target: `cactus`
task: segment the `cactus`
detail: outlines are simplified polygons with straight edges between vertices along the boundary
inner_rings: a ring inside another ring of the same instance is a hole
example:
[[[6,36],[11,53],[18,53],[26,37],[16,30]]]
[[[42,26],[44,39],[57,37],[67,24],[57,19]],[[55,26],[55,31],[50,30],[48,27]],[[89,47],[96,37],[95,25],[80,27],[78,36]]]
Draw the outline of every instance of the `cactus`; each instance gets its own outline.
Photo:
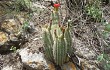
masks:
[[[68,49],[68,53],[71,54],[72,54],[72,46],[71,48],[72,44],[72,38],[70,33],[69,22],[68,23],[67,28],[65,30],[65,36],[67,44]]]
[[[56,64],[61,66],[62,65],[69,60],[66,59],[68,59],[67,54],[67,53],[71,54],[72,50],[71,51],[72,47],[71,49],[72,41],[72,40],[70,32],[69,23],[65,28],[65,26],[59,23],[58,9],[54,9],[54,12],[52,12],[52,23],[48,25],[43,29],[44,31],[43,35],[44,45],[45,54],[48,60],[53,62],[56,63]],[[59,7],[55,7],[53,8],[57,8]],[[57,4],[56,6],[58,6]]]
[[[45,53],[47,56],[46,57],[49,61],[53,61],[53,56],[52,52],[53,40],[52,36],[49,30],[47,29],[46,28],[43,34],[44,47]]]
[[[54,42],[53,49],[53,53],[54,59],[56,64],[61,66],[66,60],[67,48],[66,42],[64,38],[64,34],[60,35],[62,36],[57,36],[56,31],[55,29],[55,37],[56,37]]]

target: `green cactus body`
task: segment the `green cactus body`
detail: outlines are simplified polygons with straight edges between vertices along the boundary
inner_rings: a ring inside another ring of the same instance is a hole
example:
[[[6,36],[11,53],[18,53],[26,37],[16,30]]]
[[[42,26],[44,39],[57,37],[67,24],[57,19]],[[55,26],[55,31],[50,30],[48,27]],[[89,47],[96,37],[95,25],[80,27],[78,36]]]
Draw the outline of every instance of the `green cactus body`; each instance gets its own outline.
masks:
[[[51,31],[53,39],[54,41],[55,39],[54,31],[55,29],[57,34],[59,37],[62,33],[60,27],[59,28],[58,24],[53,24],[51,27]]]
[[[52,23],[54,24],[58,24],[59,20],[58,12],[53,11],[52,14]]]
[[[44,31],[43,35],[44,45],[44,49],[46,56],[48,60],[56,63],[56,64],[61,66],[62,65],[69,60],[68,59],[67,53],[72,54],[72,49],[71,44],[72,46],[72,40],[69,27],[69,23],[68,25],[65,30],[65,27],[63,25],[59,24],[59,20],[58,11],[57,12],[53,11],[52,14],[52,24],[49,25],[43,29]]]
[[[70,25],[68,25],[65,31],[65,37],[68,49],[68,53],[71,54],[72,54],[72,46],[71,48],[72,44],[72,39],[69,29],[70,31],[69,26]]]
[[[55,52],[58,52],[57,47],[58,49],[58,38],[56,38],[56,40],[54,42],[53,49],[53,53],[54,59],[56,64],[58,65],[58,61],[57,63],[58,59],[58,56],[55,56],[59,54]]]
[[[60,36],[60,37],[54,39],[56,39],[54,43],[53,49],[53,53],[54,59],[56,64],[61,66],[64,62],[65,64],[67,52],[67,47],[64,37]]]
[[[61,38],[60,42],[60,46],[61,46],[63,47],[60,47],[61,55],[60,54],[61,57],[61,61],[63,61],[59,64],[61,65],[66,62],[67,56],[67,46],[64,38]]]
[[[53,48],[52,50],[53,43],[53,39],[51,34],[50,31],[46,30],[45,30],[43,34],[44,46],[45,53],[46,57],[48,60],[53,61],[53,53],[52,55],[53,51],[52,52]]]

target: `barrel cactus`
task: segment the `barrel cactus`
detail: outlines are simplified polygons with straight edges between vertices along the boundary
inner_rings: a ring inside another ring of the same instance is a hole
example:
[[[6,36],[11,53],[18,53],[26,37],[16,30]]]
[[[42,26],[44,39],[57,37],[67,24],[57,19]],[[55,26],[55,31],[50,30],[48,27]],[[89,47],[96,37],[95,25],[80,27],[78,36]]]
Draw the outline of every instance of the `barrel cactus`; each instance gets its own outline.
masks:
[[[59,22],[58,7],[61,5],[57,4],[54,4],[54,11],[52,13],[52,23],[51,23],[47,25],[45,25],[45,27],[43,29],[43,34],[44,48],[45,53],[46,57],[48,60],[53,62],[57,65],[61,65],[60,66],[64,64],[66,62],[68,62],[68,53],[71,54],[72,50],[71,51],[72,47],[71,49],[72,41],[72,40],[70,32],[69,23],[65,26]]]

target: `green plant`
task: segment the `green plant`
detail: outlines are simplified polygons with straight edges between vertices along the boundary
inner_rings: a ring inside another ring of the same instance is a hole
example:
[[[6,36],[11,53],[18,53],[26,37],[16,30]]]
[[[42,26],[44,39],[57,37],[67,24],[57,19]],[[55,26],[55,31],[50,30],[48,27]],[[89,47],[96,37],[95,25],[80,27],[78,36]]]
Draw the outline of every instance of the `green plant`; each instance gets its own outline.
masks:
[[[15,0],[14,2],[14,6],[17,11],[18,9],[18,11],[23,9],[26,10],[31,8],[32,4],[33,3],[29,0]]]
[[[32,7],[32,2],[29,0],[8,0],[4,1],[0,1],[0,9],[3,13],[7,14],[14,13],[18,14],[16,13],[22,13],[19,11],[25,11],[30,12],[30,11]]]
[[[9,49],[12,51],[16,52],[17,48],[16,50],[16,47],[13,46]]]
[[[110,24],[106,24],[105,27],[105,31],[106,31],[110,32]]]
[[[22,26],[22,28],[26,31],[29,27],[29,21],[25,21]]]
[[[104,69],[105,70],[110,70],[110,58],[107,53],[106,54],[104,49],[103,54],[99,55],[97,59],[102,65]],[[102,24],[104,27],[103,33],[102,33],[104,40],[106,44],[106,46],[104,46],[105,49],[110,47],[109,42],[108,44],[108,40],[110,35],[110,25],[106,20],[106,23],[103,19],[102,22],[104,24]]]
[[[69,21],[68,23],[65,27],[63,24],[60,24],[59,19],[58,10],[59,4],[55,4],[54,7],[54,11],[52,13],[52,23],[48,24],[47,23],[43,29],[43,34],[44,48],[45,54],[47,59],[52,62],[55,63],[56,63],[56,64],[61,66],[62,65],[66,62],[68,62],[68,58],[67,53],[71,54],[72,50],[70,49],[72,49],[71,44],[72,46],[72,40],[70,32],[70,27],[69,23],[70,23]]]
[[[97,20],[97,21],[101,21],[102,17],[102,12],[100,6],[100,1],[99,0],[95,1],[95,2],[91,4],[87,4],[85,8],[85,9],[87,13],[87,15],[88,15]]]
[[[103,32],[102,34],[105,40],[108,38],[109,38],[110,32],[110,24],[105,20],[104,22],[103,18],[101,22],[104,27]]]
[[[103,53],[104,54],[99,55],[97,59],[100,63],[101,62],[105,70],[110,70],[110,59],[108,55]]]

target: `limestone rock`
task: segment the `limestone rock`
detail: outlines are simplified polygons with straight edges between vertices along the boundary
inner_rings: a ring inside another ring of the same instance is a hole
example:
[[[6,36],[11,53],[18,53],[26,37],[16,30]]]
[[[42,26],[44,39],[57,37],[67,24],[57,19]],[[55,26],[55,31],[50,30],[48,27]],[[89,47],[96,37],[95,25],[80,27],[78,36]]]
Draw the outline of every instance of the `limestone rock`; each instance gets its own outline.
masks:
[[[23,66],[21,60],[20,61],[20,56],[19,55],[15,53],[10,53],[12,54],[4,55],[0,55],[0,70],[23,70]]]
[[[8,42],[8,38],[7,34],[1,31],[0,32],[0,45],[3,45],[7,40]]]
[[[44,57],[43,53],[34,51],[30,49],[26,48],[19,50],[19,53],[21,57],[23,64],[23,65],[26,69],[33,70],[44,70],[48,69],[48,66]]]

